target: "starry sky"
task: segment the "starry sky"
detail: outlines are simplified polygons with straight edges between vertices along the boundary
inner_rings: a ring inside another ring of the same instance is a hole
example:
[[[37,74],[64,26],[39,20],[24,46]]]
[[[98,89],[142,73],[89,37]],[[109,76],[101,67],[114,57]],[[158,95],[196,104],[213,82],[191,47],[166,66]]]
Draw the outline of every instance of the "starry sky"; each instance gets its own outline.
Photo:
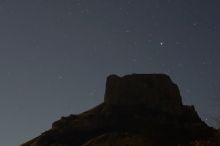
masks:
[[[51,127],[52,123],[61,117],[82,112],[102,102],[104,93],[106,77],[110,74],[123,75],[133,73],[165,73],[170,75],[173,80],[180,88],[184,104],[193,104],[201,117],[205,121],[211,126],[220,127],[220,11],[220,0],[215,0],[0,0],[0,120],[0,146],[16,146],[38,135]]]

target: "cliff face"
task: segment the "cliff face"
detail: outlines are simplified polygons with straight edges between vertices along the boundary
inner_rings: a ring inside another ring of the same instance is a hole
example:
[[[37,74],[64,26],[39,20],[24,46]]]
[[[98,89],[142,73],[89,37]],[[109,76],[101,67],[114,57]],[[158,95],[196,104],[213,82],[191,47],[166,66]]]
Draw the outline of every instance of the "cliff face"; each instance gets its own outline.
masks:
[[[180,93],[178,88],[176,84],[174,84],[168,76],[163,74],[135,74],[131,75],[128,75],[123,77],[119,77],[115,75],[112,75],[107,78],[105,97],[105,102],[106,104],[115,105],[127,105],[131,106],[138,105],[143,105],[150,108],[160,108],[173,110],[174,109],[179,108],[183,105],[182,104]]]
[[[207,126],[199,117],[193,106],[186,106],[182,104],[179,90],[176,84],[174,84],[168,76],[163,74],[134,74],[121,77],[114,75],[109,76],[106,83],[105,102],[94,108],[78,115],[71,115],[68,117],[63,117],[58,121],[53,123],[52,128],[42,134],[38,137],[22,145],[23,146],[68,146],[72,145],[77,146],[94,146],[98,145],[107,146],[123,146],[127,144],[131,146],[156,146],[160,145],[167,146],[175,146],[179,145],[184,146],[192,146],[193,142],[212,139],[217,133],[215,130]]]

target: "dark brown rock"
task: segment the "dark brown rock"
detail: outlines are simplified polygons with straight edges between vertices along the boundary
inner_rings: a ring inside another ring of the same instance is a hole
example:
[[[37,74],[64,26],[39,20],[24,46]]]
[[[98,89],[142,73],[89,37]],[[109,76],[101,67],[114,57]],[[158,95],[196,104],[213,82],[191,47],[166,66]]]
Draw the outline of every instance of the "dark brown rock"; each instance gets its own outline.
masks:
[[[162,145],[165,146],[177,146],[179,143],[182,146],[192,146],[192,143],[201,142],[201,140],[208,140],[216,143],[212,140],[218,132],[205,124],[199,117],[193,106],[188,106],[182,105],[180,93],[176,84],[174,84],[168,76],[163,74],[134,74],[121,77],[114,75],[109,76],[106,85],[105,102],[86,112],[76,115],[71,115],[68,117],[63,117],[58,121],[54,122],[51,129],[45,132],[38,137],[22,145],[23,146],[68,146],[72,145],[76,146],[85,145],[83,146],[110,145],[125,145],[128,141],[131,145],[135,143],[139,146],[145,145],[154,146]]]
[[[93,139],[89,141],[82,145],[85,146],[154,146],[154,145],[150,139],[149,139],[145,136],[139,134],[122,133],[107,133],[109,134],[104,134]]]
[[[181,107],[182,103],[180,93],[178,88],[176,84],[174,84],[168,76],[164,74],[131,74],[133,75],[128,75],[123,77],[119,77],[115,75],[112,75],[107,78],[105,97],[105,102],[106,104],[117,105],[142,105],[146,106],[150,108],[157,108],[165,109],[174,110]]]

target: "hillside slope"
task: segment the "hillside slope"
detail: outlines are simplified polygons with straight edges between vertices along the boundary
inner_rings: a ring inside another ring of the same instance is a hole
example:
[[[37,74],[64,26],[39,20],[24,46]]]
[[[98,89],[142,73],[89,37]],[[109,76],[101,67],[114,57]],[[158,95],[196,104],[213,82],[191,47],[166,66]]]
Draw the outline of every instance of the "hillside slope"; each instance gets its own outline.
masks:
[[[114,75],[109,76],[106,83],[105,102],[88,111],[82,113],[78,115],[71,115],[67,117],[63,117],[59,120],[53,123],[52,128],[42,134],[38,137],[20,146],[101,146],[161,146],[219,146],[220,134],[214,129],[206,125],[199,117],[193,106],[187,106],[182,104],[180,92],[176,84],[174,84],[168,76],[163,74],[134,74],[121,77]]]

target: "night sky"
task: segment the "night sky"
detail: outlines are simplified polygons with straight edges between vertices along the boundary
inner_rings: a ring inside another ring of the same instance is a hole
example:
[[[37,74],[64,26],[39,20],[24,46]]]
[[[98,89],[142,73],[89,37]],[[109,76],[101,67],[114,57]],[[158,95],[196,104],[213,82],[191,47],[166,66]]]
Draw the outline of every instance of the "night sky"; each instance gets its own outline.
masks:
[[[180,88],[184,104],[193,104],[201,117],[211,126],[220,127],[220,4],[220,0],[0,0],[0,120],[0,146],[17,146],[38,135],[51,127],[52,123],[61,117],[82,112],[102,102],[104,94],[106,76],[110,74],[123,75],[133,73],[167,73]]]

